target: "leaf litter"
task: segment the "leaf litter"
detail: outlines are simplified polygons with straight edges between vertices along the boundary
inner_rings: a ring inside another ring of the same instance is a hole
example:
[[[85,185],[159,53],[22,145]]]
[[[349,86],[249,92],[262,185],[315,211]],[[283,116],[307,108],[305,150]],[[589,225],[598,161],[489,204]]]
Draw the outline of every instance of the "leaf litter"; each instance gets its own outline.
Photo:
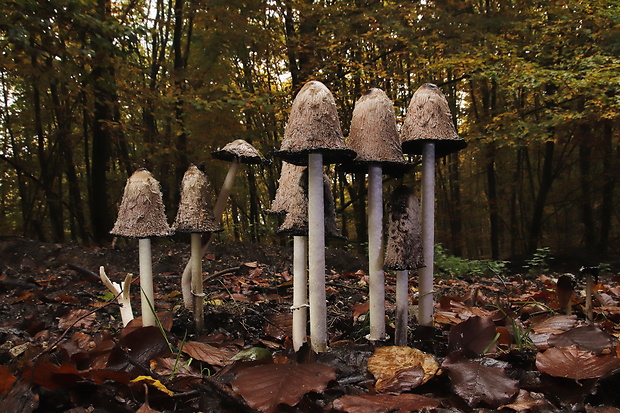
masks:
[[[178,280],[189,251],[169,244],[155,245],[156,298],[160,326],[143,328],[138,317],[123,329],[118,308],[94,272],[101,264],[116,281],[135,269],[132,250],[50,245],[12,237],[0,239],[0,375],[0,405],[4,411],[199,412],[324,412],[471,411],[494,409],[505,411],[610,411],[620,405],[619,384],[620,291],[613,277],[602,278],[594,291],[594,323],[585,318],[583,293],[578,288],[572,296],[573,314],[565,314],[554,292],[556,279],[551,273],[534,279],[507,275],[502,279],[437,279],[437,299],[434,328],[417,328],[413,311],[407,348],[366,341],[368,301],[363,259],[333,254],[327,278],[330,346],[328,353],[314,354],[305,346],[295,354],[290,341],[291,316],[290,250],[279,247],[216,244],[205,263],[205,330],[199,334],[193,329],[191,314],[182,308]],[[392,320],[394,274],[387,272],[387,313]],[[412,278],[410,304],[415,306],[416,279]],[[139,293],[134,283],[131,300],[137,301]]]

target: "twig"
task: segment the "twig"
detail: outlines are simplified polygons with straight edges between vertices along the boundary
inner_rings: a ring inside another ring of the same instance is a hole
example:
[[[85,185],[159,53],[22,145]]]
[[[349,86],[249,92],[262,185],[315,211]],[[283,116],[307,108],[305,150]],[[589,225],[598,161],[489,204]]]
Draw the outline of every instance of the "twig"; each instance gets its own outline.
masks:
[[[237,267],[233,267],[222,270],[212,274],[208,275],[203,278],[203,282],[209,281],[210,280],[218,276],[230,273],[237,271],[242,267],[238,266]]]

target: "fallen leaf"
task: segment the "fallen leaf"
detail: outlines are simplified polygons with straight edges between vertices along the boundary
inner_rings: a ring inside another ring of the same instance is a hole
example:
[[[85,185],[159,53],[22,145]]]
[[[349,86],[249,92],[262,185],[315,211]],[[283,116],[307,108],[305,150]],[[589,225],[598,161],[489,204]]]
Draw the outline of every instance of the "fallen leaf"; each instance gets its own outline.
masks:
[[[439,407],[441,403],[437,400],[416,394],[391,395],[385,394],[377,395],[359,395],[361,396],[348,395],[341,397],[333,402],[333,409],[350,413],[380,413],[396,411],[402,412],[417,411],[424,409],[433,409]]]
[[[368,370],[377,380],[375,387],[378,392],[397,391],[404,391],[418,386],[426,382],[436,374],[439,367],[433,356],[414,348],[394,346],[381,347],[376,349],[373,355],[368,361]],[[399,377],[402,381],[402,386],[399,386]]]
[[[513,402],[499,407],[499,411],[500,410],[507,408],[520,412],[533,410],[537,407],[536,411],[549,411],[551,407],[550,403],[546,400],[544,394],[540,393],[531,392],[521,389],[517,397]]]
[[[0,394],[7,394],[12,385],[15,383],[16,379],[10,371],[6,365],[0,365]]]
[[[491,317],[484,317],[474,316],[454,326],[450,329],[448,342],[449,344],[449,351],[461,350],[468,354],[479,355],[485,352],[494,352],[496,349],[495,337],[497,332],[495,324]]]
[[[182,346],[182,351],[191,357],[217,367],[221,367],[231,363],[231,358],[235,353],[227,349],[220,348],[204,343],[193,341],[188,341]]]
[[[560,334],[576,326],[576,315],[556,315],[549,317],[537,317],[532,319],[531,328],[535,333],[542,334],[548,333],[555,334]]]
[[[487,367],[468,360],[452,361],[448,356],[441,367],[448,369],[450,379],[456,394],[466,401],[468,405],[472,408],[483,402],[495,409],[496,408],[511,401],[517,393],[519,389],[518,382],[507,377],[503,369],[498,367]]]
[[[231,383],[234,391],[240,394],[252,408],[268,413],[277,412],[279,403],[291,406],[296,405],[306,393],[313,391],[321,394],[326,388],[328,383],[336,378],[336,374],[333,368],[320,364],[289,364],[269,363],[271,364],[255,365],[241,370]]]
[[[268,336],[279,340],[292,336],[292,313],[288,312],[289,313],[280,313],[271,315],[267,317],[267,322],[264,327],[263,330]]]
[[[569,330],[561,334],[551,336],[548,341],[548,345],[555,347],[568,347],[575,344],[580,350],[587,350],[599,355],[605,350],[611,348],[612,344],[611,337],[599,328],[593,325],[588,325],[586,326],[580,326]]]
[[[620,367],[620,360],[613,355],[599,356],[588,350],[581,350],[575,345],[561,348],[551,348],[542,353],[538,353],[536,357],[536,366],[538,370],[551,376],[569,378],[577,380],[599,378]]]
[[[60,318],[58,327],[63,330],[73,326],[85,328],[91,326],[95,319],[95,314],[90,311],[92,310],[82,309],[75,309],[69,311],[64,315]]]
[[[133,383],[140,382],[144,382],[151,385],[167,395],[171,396],[175,393],[174,392],[170,390],[160,381],[150,376],[139,376],[130,381]]]

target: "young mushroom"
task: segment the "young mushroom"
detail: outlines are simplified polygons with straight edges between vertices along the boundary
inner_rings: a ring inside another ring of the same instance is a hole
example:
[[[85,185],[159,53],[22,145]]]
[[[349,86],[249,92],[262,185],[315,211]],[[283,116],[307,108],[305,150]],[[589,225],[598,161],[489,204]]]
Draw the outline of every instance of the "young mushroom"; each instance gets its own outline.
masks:
[[[422,242],[424,259],[426,266],[419,271],[419,325],[432,327],[433,319],[433,271],[434,249],[434,205],[435,201],[434,176],[434,168],[436,159],[465,148],[468,144],[458,136],[452,118],[448,103],[444,95],[436,85],[427,83],[419,87],[412,97],[401,131],[403,153],[422,155]]]
[[[386,253],[384,263],[385,268],[396,270],[396,297],[395,346],[407,346],[408,306],[408,281],[409,271],[416,271],[424,266],[421,238],[421,226],[419,212],[419,201],[409,186],[401,185],[393,191],[388,204],[388,231]]]
[[[311,345],[315,353],[327,350],[327,322],[325,282],[325,244],[323,166],[325,164],[341,162],[354,157],[356,152],[346,147],[340,125],[334,97],[326,86],[317,81],[309,81],[299,92],[294,100],[284,134],[280,150],[275,154],[290,163],[308,166],[308,265]]]
[[[386,173],[395,176],[401,176],[412,167],[404,159],[397,130],[393,104],[382,89],[372,88],[357,101],[353,112],[348,143],[350,148],[356,152],[357,156],[351,163],[343,165],[344,169],[350,171],[362,171],[368,173],[368,232],[370,329],[369,340],[386,340],[385,315],[385,279],[383,269],[383,187],[382,174]]]
[[[191,294],[193,298],[193,310],[196,329],[200,333],[204,328],[204,301],[202,273],[202,259],[203,255],[201,251],[202,244],[201,237],[202,233],[213,233],[221,230],[215,220],[210,202],[210,195],[209,184],[206,176],[199,168],[192,164],[185,173],[182,181],[181,194],[181,199],[176,218],[172,226],[176,232],[185,232],[190,233],[191,241],[191,250],[189,263],[191,270]]]
[[[308,208],[307,185],[307,167],[294,165],[284,161],[275,198],[268,213],[275,214],[287,214],[277,233],[293,235],[293,304],[291,308],[293,312],[292,337],[294,350],[298,351],[306,340],[307,310],[308,305],[307,288],[307,260]],[[324,186],[325,232],[327,236],[342,237],[336,225],[335,206],[329,186],[329,182],[325,174],[323,178]]]
[[[154,295],[152,273],[151,237],[159,237],[172,235],[172,231],[167,222],[159,183],[147,169],[138,169],[127,181],[124,191],[116,222],[110,233],[114,235],[135,238],[139,238],[139,259],[142,321],[143,326],[156,326]]]
[[[229,143],[222,148],[212,152],[212,156],[220,160],[231,162],[226,176],[213,208],[213,215],[217,222],[221,219],[233,187],[234,181],[241,164],[258,164],[267,162],[253,146],[240,138]],[[184,304],[187,309],[192,309],[193,303],[193,297],[191,293],[191,266],[189,261],[183,271],[181,282]],[[206,252],[212,239],[212,232],[203,244],[200,251],[202,257]]]

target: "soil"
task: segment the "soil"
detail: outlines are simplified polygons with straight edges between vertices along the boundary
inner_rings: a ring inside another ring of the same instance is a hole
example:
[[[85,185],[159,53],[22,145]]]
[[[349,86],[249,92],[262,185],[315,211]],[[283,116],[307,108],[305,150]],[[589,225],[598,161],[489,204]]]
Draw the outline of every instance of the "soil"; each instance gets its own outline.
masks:
[[[393,345],[393,339],[380,343],[368,343],[366,258],[339,248],[326,250],[329,352],[316,355],[305,346],[297,354],[291,350],[292,248],[282,246],[242,243],[214,243],[203,261],[205,293],[205,330],[196,333],[191,313],[184,308],[179,277],[189,257],[189,246],[181,242],[161,241],[153,242],[153,265],[156,305],[162,327],[141,327],[139,318],[123,329],[118,305],[99,279],[99,269],[102,265],[112,281],[121,282],[129,272],[135,275],[131,290],[134,315],[140,311],[137,244],[128,241],[115,248],[43,243],[19,237],[0,237],[0,411],[12,412],[242,412],[360,412],[415,411],[492,411],[500,406],[499,402],[473,399],[471,395],[459,393],[456,378],[441,373],[414,390],[417,395],[426,395],[427,407],[411,408],[382,399],[379,407],[336,404],[341,397],[375,394],[377,385],[366,364],[378,347]],[[530,332],[529,319],[551,315],[560,309],[552,292],[555,284],[547,274],[530,281],[517,277],[496,279],[436,280],[438,311],[435,328],[415,327],[415,317],[411,315],[408,345],[433,355],[449,369],[458,370],[453,341],[468,333],[453,333],[454,326],[469,318],[480,317],[497,325],[498,337],[501,327],[516,337],[516,325]],[[619,411],[620,397],[612,390],[618,387],[619,368],[599,379],[577,380],[551,377],[536,370],[537,349],[511,341],[495,359],[521,389],[506,411]],[[262,408],[232,384],[251,363],[259,363],[261,351],[266,349],[270,363],[320,363],[331,367],[336,375],[301,398],[290,405]],[[605,355],[619,354],[620,292],[612,277],[599,286],[609,306],[599,306],[595,312],[606,337]],[[394,320],[394,274],[386,273],[386,318]],[[573,326],[584,325],[583,301],[575,294]],[[200,346],[202,353],[188,353],[183,344]],[[129,381],[147,376],[149,385]],[[506,325],[506,312],[512,313],[513,326]],[[396,381],[402,383],[413,379],[405,374]],[[388,335],[394,336],[393,324],[388,321]],[[415,314],[415,299],[411,298],[410,314]],[[410,283],[413,292],[416,288],[414,277]]]

